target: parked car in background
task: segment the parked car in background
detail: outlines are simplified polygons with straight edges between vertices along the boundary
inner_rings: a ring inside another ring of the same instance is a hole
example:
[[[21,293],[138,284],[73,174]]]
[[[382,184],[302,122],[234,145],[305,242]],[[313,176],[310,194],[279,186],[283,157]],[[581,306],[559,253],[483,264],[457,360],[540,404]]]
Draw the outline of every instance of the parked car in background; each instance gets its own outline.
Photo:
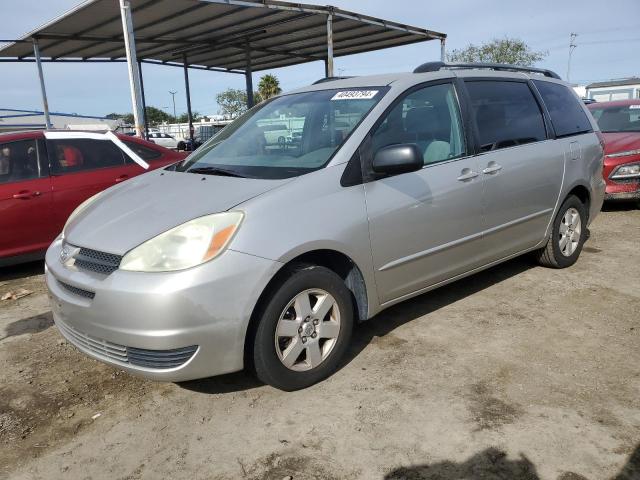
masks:
[[[46,139],[42,131],[0,134],[0,266],[41,258],[49,245],[59,233],[71,212],[89,197],[104,189],[145,172],[112,142],[88,139]],[[119,138],[154,169],[173,163],[184,158],[185,154],[172,151],[136,137],[117,134]]]
[[[177,148],[179,151],[183,151],[190,152],[195,150],[203,144],[203,140],[198,136],[194,136],[193,140],[186,138],[183,140],[178,141]]]
[[[586,238],[588,225],[600,211],[605,187],[602,177],[603,152],[595,122],[573,90],[552,72],[509,66],[481,65],[481,70],[436,62],[421,66],[414,72],[328,81],[267,100],[236,120],[185,160],[106,191],[91,200],[71,216],[61,236],[48,248],[46,281],[52,300],[53,319],[62,334],[86,354],[138,375],[159,380],[180,381],[236,371],[249,365],[264,382],[285,390],[301,389],[325,378],[337,369],[349,347],[352,327],[394,304],[530,251],[542,265],[562,269],[576,263]],[[298,147],[268,145],[263,126],[291,113],[303,121]]]
[[[598,102],[587,106],[596,120],[604,138],[605,150],[604,168],[603,175],[607,183],[605,200],[633,200],[638,201],[640,207],[640,99],[603,102]]]
[[[167,148],[177,150],[179,141],[174,137],[166,133],[155,132],[148,134],[148,140],[161,146]]]

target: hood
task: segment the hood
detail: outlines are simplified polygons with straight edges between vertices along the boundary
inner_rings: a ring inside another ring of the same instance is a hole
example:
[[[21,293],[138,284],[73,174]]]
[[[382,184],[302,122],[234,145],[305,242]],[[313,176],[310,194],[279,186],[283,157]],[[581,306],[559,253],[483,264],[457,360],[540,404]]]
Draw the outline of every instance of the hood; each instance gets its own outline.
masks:
[[[136,177],[105,191],[70,223],[65,231],[66,240],[74,245],[121,255],[161,233],[195,218],[228,210],[250,199],[292,180],[264,180],[197,174],[159,170]]]
[[[609,133],[601,132],[605,140],[605,154],[615,153],[630,150],[640,149],[640,132],[607,132]]]

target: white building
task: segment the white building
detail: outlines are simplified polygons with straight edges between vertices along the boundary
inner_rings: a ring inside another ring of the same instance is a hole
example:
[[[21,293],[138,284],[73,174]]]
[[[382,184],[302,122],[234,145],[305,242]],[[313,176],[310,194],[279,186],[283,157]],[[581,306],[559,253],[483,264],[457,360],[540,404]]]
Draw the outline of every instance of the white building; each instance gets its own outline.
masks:
[[[632,77],[632,78],[599,82],[594,83],[587,85],[586,89],[587,93],[587,98],[591,98],[597,101],[606,101],[630,99],[640,98],[640,77]]]
[[[55,112],[50,112],[50,118],[53,128],[58,129],[91,130],[115,130],[120,124],[121,120],[113,120],[102,117],[71,114]],[[43,129],[46,127],[44,113],[41,111],[10,109],[0,107],[0,132],[6,131],[31,130]]]

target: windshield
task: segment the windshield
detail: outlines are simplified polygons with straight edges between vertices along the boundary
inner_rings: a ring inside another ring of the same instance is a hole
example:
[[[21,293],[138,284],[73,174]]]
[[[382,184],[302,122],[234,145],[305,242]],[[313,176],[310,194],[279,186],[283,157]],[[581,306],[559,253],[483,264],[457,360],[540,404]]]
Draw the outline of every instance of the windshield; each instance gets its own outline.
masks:
[[[602,132],[623,132],[640,131],[640,104],[628,105],[601,108],[591,107],[590,110],[597,122]]]
[[[221,131],[185,160],[172,168],[177,171],[268,179],[282,179],[301,175],[323,168],[360,122],[387,91],[387,87],[371,87],[358,89],[335,89],[286,95],[262,103],[247,112]]]

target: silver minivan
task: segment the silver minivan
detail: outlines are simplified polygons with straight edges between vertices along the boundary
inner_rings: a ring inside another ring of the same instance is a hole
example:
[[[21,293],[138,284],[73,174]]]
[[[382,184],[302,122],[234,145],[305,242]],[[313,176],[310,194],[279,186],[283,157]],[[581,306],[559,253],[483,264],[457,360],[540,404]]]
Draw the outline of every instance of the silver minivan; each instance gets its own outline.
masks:
[[[46,275],[55,322],[61,333],[85,354],[140,376],[176,382],[251,368],[262,381],[284,390],[302,389],[325,378],[337,369],[348,346],[354,324],[368,319],[389,306],[530,251],[542,265],[561,269],[575,263],[604,198],[603,150],[595,122],[569,86],[550,71],[500,65],[431,63],[418,67],[415,72],[325,81],[263,102],[240,117],[180,163],[135,178],[100,193],[78,207],[46,254]],[[280,135],[297,141],[267,141],[274,125],[291,131]]]

